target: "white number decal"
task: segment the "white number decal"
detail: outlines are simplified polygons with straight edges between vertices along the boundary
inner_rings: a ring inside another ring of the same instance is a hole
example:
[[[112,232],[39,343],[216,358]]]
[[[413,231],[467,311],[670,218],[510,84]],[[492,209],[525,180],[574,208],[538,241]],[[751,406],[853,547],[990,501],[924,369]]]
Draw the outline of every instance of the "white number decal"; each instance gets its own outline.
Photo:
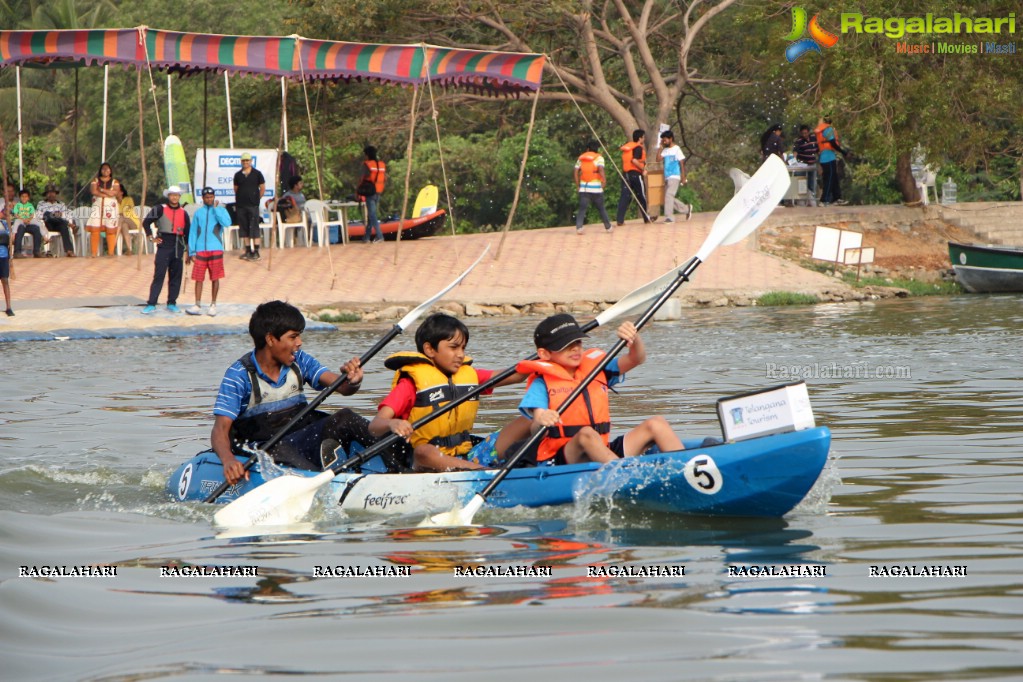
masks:
[[[189,487],[193,468],[192,463],[188,463],[182,473],[179,480],[178,494],[180,500],[185,500]]]
[[[686,463],[684,474],[687,481],[698,492],[706,494],[715,494],[720,491],[723,483],[721,474],[712,458],[707,455],[699,455]]]

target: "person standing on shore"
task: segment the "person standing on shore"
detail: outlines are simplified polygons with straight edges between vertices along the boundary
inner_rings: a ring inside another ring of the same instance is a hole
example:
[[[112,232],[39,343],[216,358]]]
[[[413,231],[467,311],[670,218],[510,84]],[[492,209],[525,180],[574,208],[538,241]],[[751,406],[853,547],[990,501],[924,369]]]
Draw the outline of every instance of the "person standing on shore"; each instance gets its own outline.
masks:
[[[169,275],[167,310],[172,313],[181,313],[180,309],[175,303],[180,292],[183,269],[183,257],[187,250],[187,243],[190,226],[189,216],[180,202],[181,190],[174,184],[165,190],[166,203],[155,206],[143,221],[143,229],[150,232],[150,237],[157,245],[154,273],[146,306],[141,310],[142,314],[152,314],[156,309],[156,304],[165,279]]]
[[[680,212],[684,211],[688,222],[691,218],[693,207],[677,199],[676,194],[680,185],[687,185],[687,177],[685,165],[685,157],[681,149],[675,144],[673,132],[665,129],[660,136],[661,157],[663,161],[663,169],[665,180],[664,223],[674,223],[674,212],[677,208]]]
[[[624,145],[620,148],[622,152],[622,168],[624,175],[621,193],[617,209],[616,221],[618,226],[624,225],[625,214],[634,197],[640,209],[640,216],[645,224],[651,222],[647,209],[647,200],[643,177],[646,165],[645,136],[645,130],[638,129],[633,132],[632,142]]]
[[[206,272],[210,273],[212,296],[212,301],[207,313],[210,316],[216,316],[220,280],[225,278],[223,234],[224,229],[232,224],[227,210],[215,201],[215,190],[211,187],[204,187],[202,191],[202,204],[194,214],[188,236],[188,256],[186,262],[196,261],[192,271],[191,277],[195,285],[195,304],[185,310],[190,315],[198,315],[202,313],[201,304],[202,290]]]
[[[599,143],[595,140],[591,140],[586,147],[586,152],[579,156],[574,168],[574,181],[578,189],[579,205],[576,216],[576,234],[582,234],[584,224],[590,203],[596,207],[603,222],[607,233],[611,233],[613,229],[604,204],[604,187],[606,183],[604,158],[599,153]]]
[[[809,195],[809,202],[810,206],[816,206],[817,173],[818,147],[816,135],[811,132],[808,125],[802,124],[799,130],[799,135],[794,144],[793,149],[797,162],[811,167],[807,174],[807,187]]]
[[[90,235],[90,250],[92,257],[98,257],[100,246],[100,233],[105,234],[108,255],[114,255],[116,248],[116,243],[119,229],[118,180],[114,177],[111,165],[105,162],[100,166],[96,176],[90,181],[90,191],[93,197],[92,211],[86,225],[87,230]]]
[[[821,203],[825,206],[832,204],[843,205],[849,203],[841,198],[840,182],[839,182],[836,151],[842,153],[843,157],[848,153],[840,145],[837,132],[832,125],[832,120],[829,114],[820,119],[815,129],[815,133],[820,153],[819,158],[822,170],[822,190]]]
[[[4,207],[0,204],[0,285],[2,285],[6,307],[5,312],[8,317],[14,317],[14,312],[11,305],[11,296],[9,280],[10,274],[10,260],[12,244],[11,232],[3,218]]]
[[[260,230],[260,202],[265,190],[265,180],[263,174],[253,167],[252,155],[246,151],[240,156],[241,168],[233,177],[236,211],[239,228],[239,237],[246,246],[240,257],[242,260],[255,261],[260,260],[259,245],[261,239]]]
[[[363,173],[357,188],[357,192],[365,202],[367,214],[365,233],[362,239],[363,243],[379,242],[384,240],[378,214],[379,210],[380,197],[386,186],[386,164],[378,159],[376,146],[365,146],[364,153],[366,158],[363,163]]]

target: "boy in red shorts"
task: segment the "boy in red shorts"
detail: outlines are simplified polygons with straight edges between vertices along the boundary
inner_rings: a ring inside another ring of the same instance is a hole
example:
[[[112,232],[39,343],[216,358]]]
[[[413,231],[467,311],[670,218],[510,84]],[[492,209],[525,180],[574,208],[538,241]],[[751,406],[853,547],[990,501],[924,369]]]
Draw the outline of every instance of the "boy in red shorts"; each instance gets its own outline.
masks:
[[[202,191],[203,205],[198,208],[192,220],[188,243],[188,263],[195,261],[191,277],[195,284],[195,305],[185,310],[189,315],[198,315],[202,313],[201,304],[202,289],[207,270],[212,282],[212,302],[206,314],[214,317],[217,313],[216,303],[219,291],[219,280],[225,277],[224,262],[223,229],[231,225],[231,219],[226,209],[215,200],[215,190],[211,187],[205,187]]]

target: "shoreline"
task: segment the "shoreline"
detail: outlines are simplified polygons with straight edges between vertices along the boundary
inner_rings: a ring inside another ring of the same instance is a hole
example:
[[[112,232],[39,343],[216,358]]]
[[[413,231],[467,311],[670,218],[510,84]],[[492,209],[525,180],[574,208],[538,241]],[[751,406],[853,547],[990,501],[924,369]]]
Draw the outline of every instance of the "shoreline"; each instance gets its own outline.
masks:
[[[466,317],[544,315],[564,311],[583,314],[598,312],[631,291],[684,264],[707,237],[717,213],[701,213],[688,222],[643,224],[634,219],[607,235],[600,225],[589,225],[581,236],[571,227],[434,237],[415,241],[336,245],[326,248],[263,249],[261,262],[238,261],[236,250],[225,253],[227,277],[222,281],[218,317],[172,315],[165,310],[167,286],[163,287],[155,316],[137,314],[147,297],[153,270],[153,255],[88,258],[17,259],[11,285],[15,317],[0,316],[0,335],[13,331],[124,327],[155,332],[159,327],[245,324],[256,303],[277,298],[293,303],[315,320],[328,314],[356,313],[364,322],[396,319],[453,280],[489,246],[490,252],[463,282],[435,307]],[[893,250],[892,237],[882,230],[905,232],[909,250],[919,250],[925,241],[933,257],[945,247],[942,233],[921,241],[919,222],[928,216],[919,210],[902,207],[779,208],[756,234],[737,244],[717,249],[675,296],[678,309],[755,305],[762,294],[781,292],[811,296],[822,302],[854,302],[906,296],[909,292],[893,287],[850,287],[839,279],[799,265],[809,257],[805,234],[815,224],[832,224],[864,231],[864,245],[876,237],[880,257]],[[177,302],[183,309],[195,301],[188,267]],[[204,306],[210,302],[209,284],[204,287]]]

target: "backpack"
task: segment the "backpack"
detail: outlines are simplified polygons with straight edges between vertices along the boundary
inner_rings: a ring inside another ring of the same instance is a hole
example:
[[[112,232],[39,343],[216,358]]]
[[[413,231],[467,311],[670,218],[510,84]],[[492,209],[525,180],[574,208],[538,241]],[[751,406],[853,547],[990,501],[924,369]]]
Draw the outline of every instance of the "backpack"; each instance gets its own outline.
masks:
[[[301,170],[296,158],[286,151],[281,153],[279,160],[278,177],[281,184],[281,196],[290,189],[289,185],[292,178],[301,175]]]

